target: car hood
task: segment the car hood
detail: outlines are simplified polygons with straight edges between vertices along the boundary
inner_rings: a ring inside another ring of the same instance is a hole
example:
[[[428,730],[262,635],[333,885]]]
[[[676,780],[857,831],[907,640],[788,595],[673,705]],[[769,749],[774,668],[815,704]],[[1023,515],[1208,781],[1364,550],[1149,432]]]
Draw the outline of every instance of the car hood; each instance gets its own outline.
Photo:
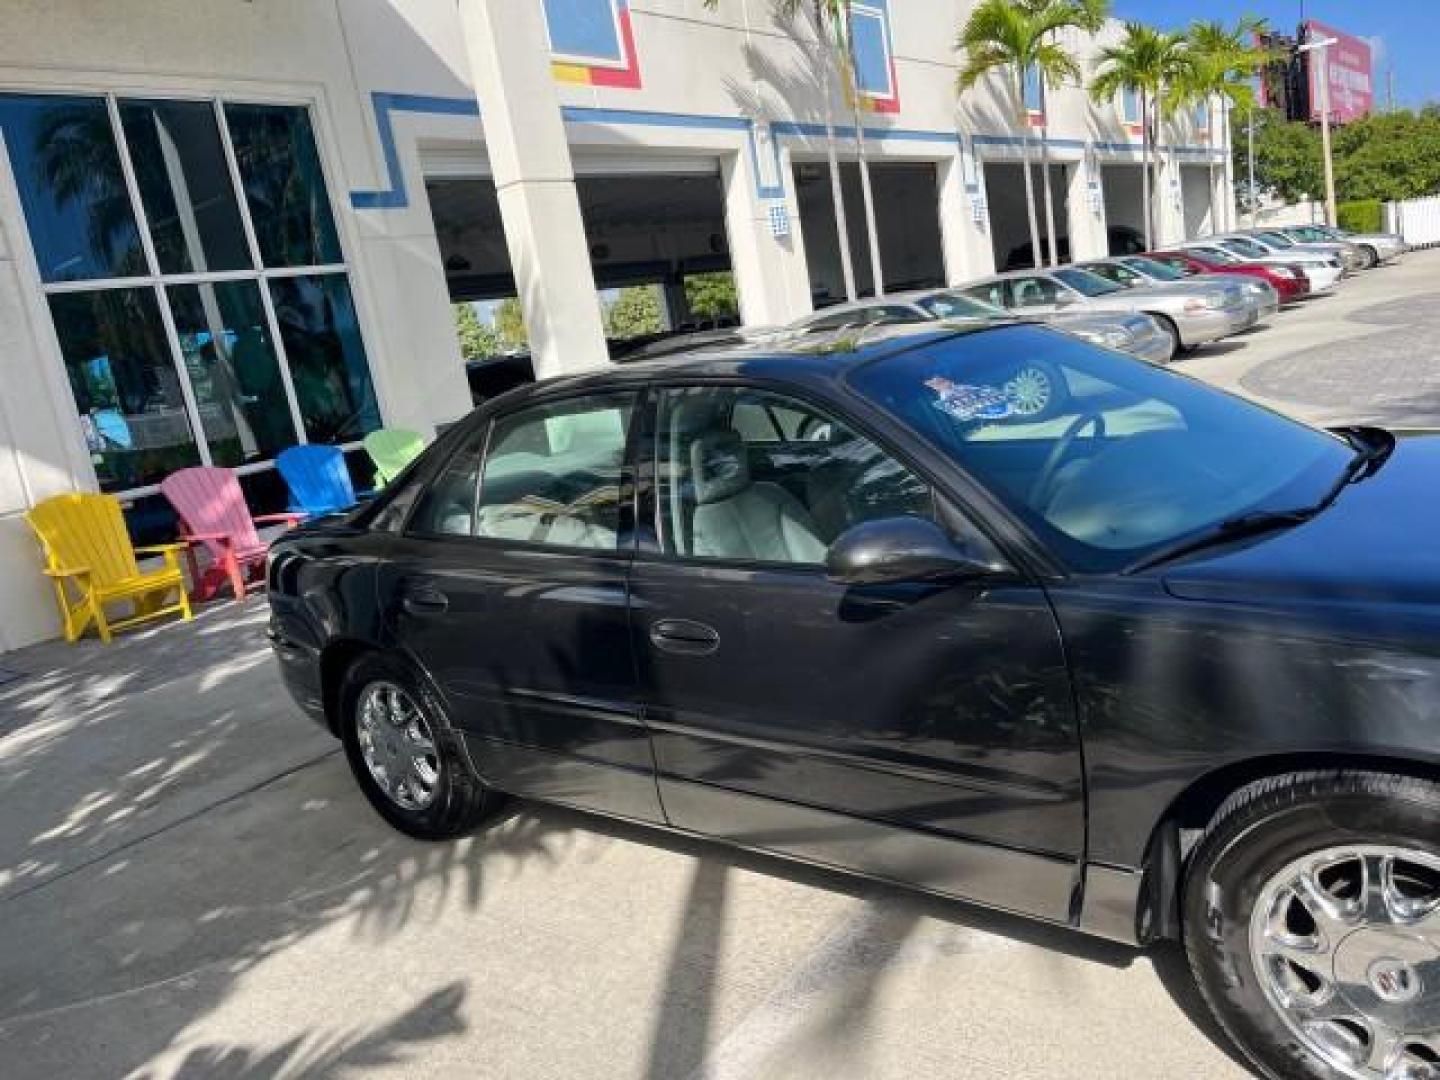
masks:
[[[1226,302],[1237,302],[1243,298],[1243,289],[1238,283],[1222,281],[1216,282],[1187,281],[1151,286],[1138,286],[1130,288],[1121,293],[1110,294],[1099,299],[1128,302],[1132,306],[1181,303],[1198,298],[1202,299],[1215,295],[1222,296]]]
[[[1308,522],[1175,565],[1164,572],[1165,588],[1181,599],[1259,603],[1333,601],[1440,606],[1440,439],[1440,435],[1401,439],[1387,461],[1373,476],[1348,486],[1329,508]]]
[[[1063,313],[1049,317],[1044,321],[1061,329],[1076,330],[1106,331],[1116,329],[1123,329],[1135,336],[1141,336],[1147,333],[1153,325],[1148,316],[1137,312],[1123,312],[1107,313],[1095,312],[1093,313]]]

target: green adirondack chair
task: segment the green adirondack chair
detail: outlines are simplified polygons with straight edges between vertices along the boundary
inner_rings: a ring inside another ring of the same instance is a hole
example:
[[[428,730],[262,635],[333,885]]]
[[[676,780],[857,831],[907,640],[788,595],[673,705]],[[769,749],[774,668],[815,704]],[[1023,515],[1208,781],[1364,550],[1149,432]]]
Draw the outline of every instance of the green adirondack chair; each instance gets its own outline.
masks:
[[[425,444],[420,434],[404,429],[383,428],[365,435],[362,445],[376,467],[375,486],[379,488],[390,482],[422,452]]]

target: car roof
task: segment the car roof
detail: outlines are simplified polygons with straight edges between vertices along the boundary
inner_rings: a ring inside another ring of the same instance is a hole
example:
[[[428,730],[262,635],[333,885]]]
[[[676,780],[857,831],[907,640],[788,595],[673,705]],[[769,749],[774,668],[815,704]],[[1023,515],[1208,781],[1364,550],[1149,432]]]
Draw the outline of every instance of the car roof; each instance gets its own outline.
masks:
[[[793,325],[803,325],[815,319],[852,311],[861,311],[890,304],[913,304],[915,300],[941,290],[931,289],[889,293],[882,296],[872,296],[850,301],[846,301],[820,308],[799,320]]]
[[[777,380],[801,384],[832,384],[841,381],[847,373],[866,363],[943,342],[955,341],[979,333],[1014,332],[1031,324],[1002,322],[962,326],[937,323],[888,326],[811,335],[801,341],[720,348],[611,365],[605,369],[544,379],[505,396],[507,408],[530,398],[558,392],[580,392],[639,387],[676,378],[721,378],[741,376],[762,380]]]

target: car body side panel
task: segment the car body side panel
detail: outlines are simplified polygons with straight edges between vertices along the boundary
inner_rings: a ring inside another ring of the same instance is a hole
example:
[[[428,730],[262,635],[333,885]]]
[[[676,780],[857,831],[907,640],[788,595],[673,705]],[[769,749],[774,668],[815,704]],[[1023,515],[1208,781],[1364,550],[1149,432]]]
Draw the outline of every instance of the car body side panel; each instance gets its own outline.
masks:
[[[274,552],[269,566],[270,637],[283,679],[293,697],[312,719],[328,727],[321,678],[321,654],[328,645],[340,640],[380,647],[384,641],[375,601],[375,571],[389,552],[389,536],[338,526],[329,529],[311,526],[298,544],[284,545]]]
[[[611,553],[570,551],[488,541],[403,538],[395,543],[394,558],[379,572],[378,593],[387,633],[425,668],[441,690],[480,776],[503,790],[647,820],[664,821],[654,783],[649,739],[636,698],[635,670],[628,635],[626,584],[629,560]],[[406,609],[406,593],[417,588],[444,595],[449,605],[442,616],[418,615]]]
[[[1090,805],[1090,859],[1123,867],[1140,867],[1153,830],[1177,797],[1197,780],[1237,763],[1302,755],[1359,754],[1440,765],[1440,635],[1434,614],[1421,607],[1380,609],[1364,604],[1317,604],[1301,616],[1277,603],[1192,600],[1178,603],[1158,577],[1104,582],[1076,580],[1050,590],[1073,667],[1084,736]]]

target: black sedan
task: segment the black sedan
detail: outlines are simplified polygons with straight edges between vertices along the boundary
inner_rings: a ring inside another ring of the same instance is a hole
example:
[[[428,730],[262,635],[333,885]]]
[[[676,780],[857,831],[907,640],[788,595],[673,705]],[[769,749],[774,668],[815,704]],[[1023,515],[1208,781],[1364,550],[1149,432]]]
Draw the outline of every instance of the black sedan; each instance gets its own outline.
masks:
[[[342,740],[358,783],[380,814],[409,835],[440,839],[475,827],[503,792],[567,804],[912,885],[1137,945],[1183,937],[1201,993],[1262,1074],[1318,1078],[1435,1076],[1440,1057],[1440,440],[1399,441],[1379,429],[1316,430],[1186,378],[1034,325],[645,364],[532,385],[492,401],[448,432],[370,506],[293,532],[274,546],[269,572],[274,651],[296,700]],[[1040,419],[1016,405],[1020,361],[1044,361],[1067,382],[1064,411]]]

